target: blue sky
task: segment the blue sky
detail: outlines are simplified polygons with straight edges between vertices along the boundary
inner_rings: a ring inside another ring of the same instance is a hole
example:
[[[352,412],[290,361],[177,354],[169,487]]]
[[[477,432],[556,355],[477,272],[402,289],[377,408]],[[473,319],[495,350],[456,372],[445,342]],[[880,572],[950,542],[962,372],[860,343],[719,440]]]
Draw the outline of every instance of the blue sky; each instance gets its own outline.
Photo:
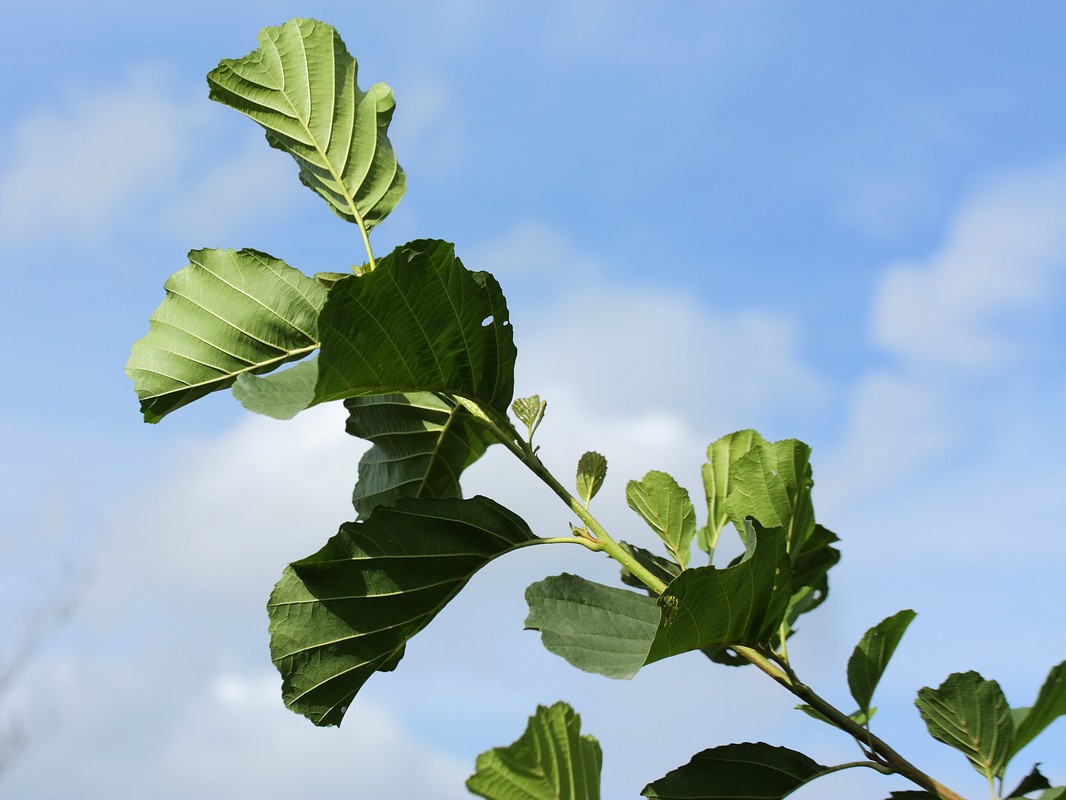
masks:
[[[321,731],[283,709],[266,648],[264,602],[284,563],[312,552],[345,520],[361,444],[343,435],[339,410],[317,409],[287,424],[247,416],[228,396],[211,397],[151,427],[143,424],[122,365],[162,296],[162,283],[197,247],[257,247],[311,273],[362,260],[357,232],[329,213],[246,118],[208,101],[204,76],[220,59],[250,52],[260,27],[307,15],[335,25],[360,63],[360,85],[387,81],[398,99],[391,136],[408,177],[408,196],[374,235],[376,253],[413,238],[448,238],[469,267],[494,272],[508,296],[519,350],[518,391],[549,398],[542,453],[565,476],[585,448],[603,451],[611,462],[601,513],[627,539],[641,536],[622,498],[625,480],[665,468],[696,495],[706,443],[742,426],[812,444],[819,519],[845,539],[830,601],[808,619],[792,653],[804,678],[844,704],[843,662],[865,628],[903,607],[919,612],[879,692],[881,734],[964,794],[985,791],[962,758],[925,738],[912,699],[916,689],[972,667],[1002,683],[1013,705],[1028,705],[1050,667],[1066,657],[1061,585],[1066,469],[1066,108],[1061,101],[1066,13],[1057,2],[471,3],[185,3],[148,10],[123,2],[24,4],[12,13],[1,61],[0,231],[8,368],[0,409],[1,657],[23,640],[37,611],[70,601],[73,614],[51,628],[0,703],[0,718],[21,720],[29,742],[0,784],[13,797],[289,796],[313,772],[321,796],[457,797],[477,752],[515,739],[535,705],[568,699],[605,746],[605,797],[627,797],[704,747],[754,738],[804,749],[824,763],[856,757],[846,741],[792,710],[789,696],[759,677],[682,657],[621,683],[575,673],[521,629],[525,584],[564,569],[610,581],[610,566],[573,552],[520,554],[491,565],[412,646],[399,671],[370,681],[341,729]],[[566,514],[497,452],[470,471],[466,492],[490,494],[524,514],[538,531],[565,530]],[[881,797],[905,784],[869,775],[840,775],[795,797]],[[1066,722],[1020,756],[1018,771],[1037,761],[1066,783]]]

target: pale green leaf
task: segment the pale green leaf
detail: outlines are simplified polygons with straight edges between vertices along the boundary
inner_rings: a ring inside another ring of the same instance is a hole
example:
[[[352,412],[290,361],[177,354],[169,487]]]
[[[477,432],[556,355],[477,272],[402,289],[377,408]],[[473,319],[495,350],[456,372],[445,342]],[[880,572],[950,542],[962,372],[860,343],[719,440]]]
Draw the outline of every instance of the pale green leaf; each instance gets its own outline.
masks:
[[[326,299],[326,289],[299,271],[262,252],[247,250],[197,250],[189,253],[189,265],[171,276],[165,284],[166,297],[150,318],[148,334],[134,344],[125,372],[132,378],[146,422],[157,422],[170,412],[215,391],[232,386],[240,375],[266,373],[288,362],[303,358],[318,348],[318,317]]]
[[[847,715],[854,723],[865,727],[876,712],[876,707],[871,707],[868,711],[857,710]],[[830,720],[813,707],[807,704],[800,704],[794,707],[812,718],[830,725],[836,727],[836,724]]]
[[[691,543],[696,533],[695,510],[687,492],[669,474],[651,470],[640,482],[630,481],[626,488],[627,503],[655,532],[665,544],[670,554],[682,568],[686,567],[690,558]]]
[[[731,487],[731,477],[737,461],[754,447],[767,443],[765,439],[755,431],[750,429],[735,432],[720,438],[709,446],[707,452],[708,463],[702,466],[702,473],[708,508],[708,524],[699,532],[698,545],[712,556],[721,530],[730,519],[725,509],[725,502]]]
[[[796,440],[790,439],[776,442],[758,444],[733,463],[731,483],[723,509],[730,519],[737,523],[750,516],[767,528],[782,528],[787,532],[790,552],[797,551],[813,531],[815,523],[811,494],[813,482],[809,461],[810,447]]]
[[[274,418],[284,420],[291,419],[312,403],[318,374],[317,355],[288,368],[265,376],[256,376],[246,373],[239,374],[233,387],[233,395],[248,410]]]
[[[644,548],[620,541],[619,546],[641,566],[649,571],[665,584],[668,584],[680,574],[681,568],[674,560],[660,556]],[[645,583],[624,567],[621,570],[621,581],[629,586],[640,589],[651,594],[650,590]]]
[[[607,472],[607,460],[602,454],[592,451],[588,451],[581,456],[577,467],[576,484],[579,498],[587,508],[591,500],[601,488]]]
[[[906,629],[916,616],[913,610],[903,610],[883,620],[865,633],[851,655],[847,667],[847,679],[852,696],[856,701],[863,712],[868,712],[873,694],[882,675]]]
[[[548,708],[539,705],[521,737],[508,747],[494,749],[481,754],[477,760],[475,774],[468,779],[466,786],[473,793],[488,800],[599,800],[602,751],[594,737],[580,733],[580,717],[567,704],[560,702]]]
[[[635,592],[601,585],[577,576],[563,573],[532,584],[526,589],[525,596],[530,611],[524,623],[527,629],[541,631],[544,647],[581,670],[621,679],[631,678],[644,665],[660,619],[660,611],[654,599]]]
[[[964,673],[954,673],[937,689],[926,687],[919,690],[916,704],[932,737],[963,753],[977,770],[988,779],[1000,778],[1009,759],[1013,729],[1009,707],[998,682],[983,679],[975,670]]]
[[[258,36],[259,48],[240,59],[225,59],[208,76],[210,98],[244,113],[264,128],[269,145],[292,155],[299,167],[301,181],[325,199],[337,215],[370,230],[396,206],[405,191],[405,179],[386,134],[396,105],[390,88],[379,82],[364,93],[357,87],[357,64],[333,28],[316,20],[294,19],[281,26],[263,29]]]
[[[469,500],[403,498],[391,507],[380,506],[365,522],[345,523],[319,552],[286,567],[268,602],[272,658],[282,675],[284,704],[320,725],[339,725],[352,699],[373,672],[392,669],[407,641],[425,627],[478,570],[497,556],[537,540],[524,522],[513,513],[481,496]]]
[[[352,276],[333,285],[319,319],[321,346],[315,402],[361,396],[428,391],[459,395],[505,415],[512,398],[516,352],[504,296],[496,280],[486,272],[469,272],[455,256],[452,244],[431,239],[404,244],[379,261],[376,269],[360,277]]]
[[[1044,730],[1049,725],[1058,718],[1066,714],[1066,660],[1051,669],[1043,685],[1033,706],[1027,709],[1019,709],[1015,722],[1015,729],[1009,757],[1012,757]]]
[[[459,405],[428,392],[405,394],[392,394],[349,399],[344,403],[349,412],[346,429],[349,434],[372,441],[373,445],[361,458],[352,500],[360,518],[365,518],[379,505],[391,504],[401,497],[461,497],[460,476],[465,469],[479,459],[495,440],[484,424]]]
[[[642,796],[658,800],[780,800],[816,778],[836,770],[817,763],[803,753],[759,742],[731,744],[706,750],[694,756],[690,762],[645,787]]]
[[[684,571],[668,586],[659,599],[662,617],[646,663],[652,662],[683,652],[711,647],[739,645],[752,646],[769,644],[777,633],[786,610],[790,594],[790,568],[783,535],[778,530],[757,530],[757,544],[751,556],[729,568],[700,567]]]
[[[518,398],[513,401],[511,408],[516,417],[527,427],[527,436],[531,440],[534,433],[543,419],[546,410],[547,402],[541,400],[539,395],[534,394],[528,397]]]

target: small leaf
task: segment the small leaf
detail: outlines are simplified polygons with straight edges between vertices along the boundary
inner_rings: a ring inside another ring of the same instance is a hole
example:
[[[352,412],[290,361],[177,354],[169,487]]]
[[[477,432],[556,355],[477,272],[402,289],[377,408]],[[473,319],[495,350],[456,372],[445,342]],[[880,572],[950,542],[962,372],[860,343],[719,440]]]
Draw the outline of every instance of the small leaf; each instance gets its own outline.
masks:
[[[541,631],[544,647],[579,669],[613,678],[630,679],[644,665],[660,619],[659,607],[654,599],[631,591],[604,586],[574,575],[563,573],[530,585],[524,594],[530,611],[525,621],[525,629]]]
[[[757,529],[757,544],[752,555],[736,565],[723,569],[704,567],[686,570],[668,586],[659,599],[662,616],[648,659],[649,663],[683,652],[717,646],[745,645],[750,646],[768,644],[777,633],[789,601],[790,569],[783,536],[779,531]]]
[[[233,387],[233,395],[247,410],[280,420],[291,419],[312,403],[318,374],[317,355],[290,367],[267,376],[259,377],[246,373],[239,374]]]
[[[690,762],[645,787],[642,796],[659,800],[780,800],[810,781],[835,770],[817,763],[805,755],[796,751],[759,742],[731,744],[706,750],[694,756]]]
[[[393,210],[405,192],[405,179],[386,134],[396,105],[390,88],[379,82],[364,93],[357,87],[357,64],[332,26],[314,20],[293,19],[281,26],[262,29],[258,37],[259,48],[238,60],[224,59],[208,76],[211,98],[244,114],[265,128],[268,144],[291,155],[299,166],[301,181],[323,198],[337,215],[370,230]]]
[[[1009,757],[1013,757],[1017,753],[1055,720],[1066,713],[1066,660],[1051,669],[1043,685],[1033,706],[1028,709],[1019,709],[1015,724],[1015,731]]]
[[[932,737],[964,753],[975,768],[990,781],[994,778],[1001,778],[1010,756],[1011,741],[1013,732],[1009,707],[998,682],[985,680],[975,671],[953,674],[937,689],[926,687],[919,690],[916,704]]]
[[[560,702],[548,708],[539,705],[521,737],[508,747],[494,749],[481,754],[477,759],[475,774],[468,779],[466,786],[473,793],[488,800],[599,800],[602,751],[594,737],[580,734],[580,717],[567,704]]]
[[[517,418],[527,427],[528,439],[532,439],[533,434],[542,420],[546,409],[547,402],[542,400],[538,394],[527,397],[515,399],[511,407]]]
[[[345,523],[319,552],[286,567],[268,602],[272,659],[282,675],[284,704],[320,725],[339,725],[352,699],[372,673],[394,668],[407,641],[423,629],[480,568],[500,555],[536,540],[526,524],[510,511],[483,497],[468,500],[403,498],[391,507],[380,507],[363,523]]]
[[[647,522],[664,543],[671,555],[682,568],[686,567],[690,558],[691,543],[696,533],[695,510],[687,492],[669,474],[651,470],[640,482],[630,481],[626,488],[626,497],[628,505]]]
[[[478,460],[495,440],[487,428],[460,405],[427,392],[354,398],[344,401],[349,413],[345,429],[349,434],[369,440],[374,446],[360,458],[358,476],[353,495],[353,504],[361,519],[367,518],[378,505],[389,505],[402,497],[461,497],[460,476],[465,469]]]
[[[1039,764],[1034,764],[1030,773],[1010,792],[1005,797],[1009,800],[1012,798],[1020,798],[1034,791],[1044,789],[1052,789],[1051,784],[1047,779],[1039,770]]]
[[[469,272],[455,256],[453,244],[424,239],[403,245],[379,261],[377,269],[361,277],[352,276],[333,285],[319,319],[321,346],[315,403],[360,396],[427,391],[461,396],[505,414],[512,399],[516,350],[504,296],[496,280],[486,272]]]
[[[593,451],[588,451],[580,457],[577,469],[576,484],[579,498],[587,508],[591,500],[598,492],[602,486],[607,472],[607,459],[602,455]]]
[[[700,530],[698,541],[700,548],[712,555],[721,530],[730,519],[725,510],[725,502],[731,487],[731,477],[736,461],[753,448],[767,442],[755,430],[741,430],[720,438],[709,446],[707,452],[708,463],[703,466],[702,473],[708,508],[708,521],[706,527]]]
[[[166,297],[150,318],[148,334],[134,344],[125,370],[134,383],[145,421],[157,422],[169,413],[212,392],[230,387],[242,373],[261,374],[308,355],[318,347],[318,318],[326,298],[326,290],[305,274],[266,254],[248,249],[237,252],[232,250],[194,250],[189,253],[189,265],[174,274],[165,282]]]
[[[887,618],[868,630],[855,648],[848,662],[847,675],[850,691],[862,711],[868,712],[873,694],[882,675],[906,629],[916,616],[913,610],[903,610]]]

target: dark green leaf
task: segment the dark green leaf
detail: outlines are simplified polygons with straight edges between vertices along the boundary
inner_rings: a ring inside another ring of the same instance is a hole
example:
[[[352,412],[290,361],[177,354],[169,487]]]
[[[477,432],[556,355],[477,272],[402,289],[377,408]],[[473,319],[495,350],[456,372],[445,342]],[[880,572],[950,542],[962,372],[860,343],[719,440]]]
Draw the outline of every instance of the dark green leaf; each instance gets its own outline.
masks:
[[[883,620],[865,633],[851,655],[847,667],[847,675],[850,691],[862,711],[868,712],[873,694],[882,675],[905,631],[916,615],[913,610],[903,610]]]
[[[644,665],[659,622],[660,612],[655,600],[636,592],[604,586],[574,575],[563,573],[530,585],[524,594],[530,611],[525,621],[525,628],[540,631],[545,648],[582,670],[615,678],[630,679]]]
[[[776,636],[789,601],[790,569],[783,535],[775,530],[757,530],[757,544],[751,556],[737,565],[723,569],[707,567],[686,570],[668,586],[658,600],[663,615],[648,657],[649,663],[683,652],[715,646],[745,645],[750,646],[768,644]]]
[[[699,531],[698,542],[700,548],[712,555],[721,530],[730,519],[725,509],[725,502],[731,487],[731,477],[736,461],[756,446],[767,443],[755,430],[741,430],[720,438],[709,446],[707,452],[708,463],[703,466],[702,473],[708,508],[708,521],[706,526]]]
[[[607,459],[599,453],[590,451],[583,454],[579,460],[576,478],[576,485],[579,498],[587,508],[591,500],[601,488],[607,472]]]
[[[511,400],[516,351],[504,296],[494,278],[486,272],[469,272],[455,256],[453,246],[447,242],[424,240],[403,245],[381,260],[373,272],[340,281],[332,288],[318,321],[321,344],[316,402],[360,396],[428,391],[461,396],[505,414]]]
[[[833,770],[814,761],[804,754],[782,747],[776,747],[760,742],[732,744],[706,750],[694,756],[690,762],[645,787],[642,796],[659,800],[781,800],[805,784]]]
[[[190,264],[170,277],[165,284],[166,298],[151,316],[148,335],[135,343],[125,370],[134,383],[145,421],[156,422],[172,411],[210,393],[231,386],[241,373],[266,373],[288,362],[303,358],[318,348],[318,317],[326,298],[326,290],[301,272],[268,255],[254,250],[200,250],[189,252]]]
[[[1010,792],[1005,797],[1009,800],[1012,798],[1020,798],[1027,794],[1037,790],[1048,789],[1052,788],[1048,780],[1039,770],[1039,764],[1034,764],[1030,773]]]
[[[1066,660],[1051,669],[1043,685],[1033,706],[1028,709],[1019,709],[1015,722],[1015,730],[1009,757],[1013,757],[1017,753],[1056,719],[1066,713]]]
[[[926,687],[919,690],[916,704],[932,737],[964,753],[976,769],[988,779],[1001,778],[1010,756],[1012,725],[1009,707],[998,682],[985,680],[975,671],[953,674],[937,689]]]
[[[373,672],[393,668],[405,643],[429,623],[479,568],[498,556],[537,539],[521,519],[489,499],[478,497],[469,500],[404,498],[391,507],[380,507],[363,523],[346,523],[318,553],[287,566],[268,603],[272,657],[283,678],[283,695],[286,705],[320,725],[338,725],[352,699]]]
[[[550,708],[539,706],[522,736],[509,747],[493,749],[478,756],[475,773],[465,785],[473,793],[489,800],[599,800],[602,750],[594,737],[580,734],[580,717],[566,703],[558,702]]]
[[[817,523],[813,530],[796,552],[791,552],[793,601],[788,620],[790,625],[802,614],[814,609],[827,599],[829,591],[828,580],[828,571],[840,561],[840,552],[833,545],[840,540],[835,534]]]
[[[347,433],[372,441],[373,446],[360,460],[358,481],[353,492],[353,503],[361,519],[365,518],[379,505],[391,504],[401,497],[461,497],[460,476],[465,469],[479,459],[495,440],[484,424],[459,405],[444,400],[429,392],[353,398],[344,402],[349,414],[346,426]]]
[[[333,28],[315,20],[293,19],[279,27],[265,28],[258,34],[259,48],[239,60],[225,59],[208,76],[211,98],[244,114],[265,128],[268,144],[291,155],[299,165],[301,182],[323,197],[338,216],[371,229],[394,209],[405,191],[405,179],[386,134],[396,105],[390,88],[379,82],[364,93],[357,87],[357,64]]]
[[[690,554],[691,543],[696,533],[695,510],[687,492],[668,474],[656,470],[646,474],[642,481],[629,481],[626,488],[626,497],[628,505],[647,522],[664,543],[672,556],[682,568],[687,566]]]

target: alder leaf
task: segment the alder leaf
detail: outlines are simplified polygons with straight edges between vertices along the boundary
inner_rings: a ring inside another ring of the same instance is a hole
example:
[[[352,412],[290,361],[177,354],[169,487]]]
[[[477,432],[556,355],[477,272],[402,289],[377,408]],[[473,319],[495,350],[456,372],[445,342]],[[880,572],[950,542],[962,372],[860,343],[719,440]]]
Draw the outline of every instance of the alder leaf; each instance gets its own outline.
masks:
[[[1054,721],[1066,713],[1066,660],[1051,669],[1043,685],[1033,706],[1027,709],[1015,709],[1014,720],[1015,729],[1009,755],[1010,759]]]
[[[379,261],[375,271],[338,281],[330,291],[319,318],[321,348],[315,403],[359,396],[429,391],[465,397],[505,415],[513,394],[516,351],[504,295],[495,279],[487,272],[471,272],[455,257],[453,244],[435,240],[419,240],[399,247]]]
[[[1015,798],[1021,798],[1025,795],[1037,790],[1052,789],[1051,785],[1047,778],[1039,771],[1039,764],[1034,764],[1029,774],[1026,775],[1015,788],[1004,796],[1008,800]]]
[[[644,788],[642,796],[658,800],[780,800],[810,781],[835,770],[817,763],[803,753],[759,742],[731,744],[709,749],[695,755],[689,763],[676,769]]]
[[[291,155],[299,166],[301,181],[326,200],[333,212],[369,231],[392,211],[405,192],[405,179],[386,134],[395,108],[392,90],[380,82],[364,93],[357,87],[357,64],[332,26],[311,19],[293,19],[281,26],[262,29],[258,37],[259,47],[241,59],[225,59],[207,76],[211,98],[244,114],[265,128],[268,144]]]
[[[660,611],[655,599],[636,592],[602,585],[571,574],[564,573],[532,584],[526,589],[525,596],[530,611],[524,623],[526,629],[541,631],[543,646],[579,669],[613,678],[630,679],[644,665],[660,619]]]
[[[932,737],[964,753],[976,770],[990,780],[1001,777],[1009,759],[1013,729],[1009,707],[998,682],[983,679],[976,671],[951,674],[938,689],[926,687],[919,690],[916,704]]]
[[[702,466],[702,473],[708,508],[708,524],[698,532],[698,546],[712,556],[721,530],[729,520],[729,516],[725,509],[725,503],[731,488],[731,477],[735,468],[735,463],[753,448],[768,442],[755,431],[749,429],[735,432],[722,437],[709,446],[707,452],[708,463]]]
[[[696,534],[695,510],[687,492],[667,473],[650,470],[641,481],[629,481],[626,488],[627,503],[655,532],[664,543],[671,555],[682,568],[686,567],[690,558],[691,543]]]
[[[361,457],[352,501],[361,519],[368,517],[376,506],[393,504],[400,497],[461,497],[460,475],[469,466],[478,460],[495,440],[484,424],[459,405],[427,392],[354,398],[344,401],[349,414],[345,428],[349,434],[371,441],[374,446]]]
[[[468,779],[466,786],[473,793],[488,800],[599,800],[602,751],[595,738],[580,732],[580,717],[566,703],[560,702],[548,708],[539,705],[521,737],[508,747],[495,748],[478,756],[475,774]]]
[[[125,370],[134,383],[145,422],[159,422],[165,415],[212,392],[231,387],[240,375],[266,373],[290,361],[304,358],[318,347],[318,317],[326,299],[326,289],[303,273],[266,254],[248,249],[239,251],[210,249],[189,252],[189,265],[170,276],[165,285],[166,297],[150,318],[148,334],[134,344]]]
[[[247,410],[280,420],[291,419],[312,403],[318,374],[318,361],[316,355],[290,367],[262,377],[244,373],[238,375],[232,390],[235,397]]]
[[[872,697],[878,683],[906,629],[916,616],[913,610],[902,610],[880,622],[865,633],[851,655],[847,665],[847,679],[852,696],[858,704],[861,711],[869,715]]]
[[[404,498],[391,507],[381,506],[364,522],[347,523],[315,554],[289,565],[271,594],[268,609],[272,659],[282,675],[284,704],[320,725],[339,725],[353,697],[374,672],[393,669],[407,641],[419,632],[457,594],[475,572],[497,556],[537,540],[523,520],[487,498],[476,497],[469,500]]]
[[[576,486],[579,498],[587,508],[592,499],[601,488],[607,473],[607,460],[602,454],[592,451],[588,451],[581,456],[578,463],[576,479]]]

